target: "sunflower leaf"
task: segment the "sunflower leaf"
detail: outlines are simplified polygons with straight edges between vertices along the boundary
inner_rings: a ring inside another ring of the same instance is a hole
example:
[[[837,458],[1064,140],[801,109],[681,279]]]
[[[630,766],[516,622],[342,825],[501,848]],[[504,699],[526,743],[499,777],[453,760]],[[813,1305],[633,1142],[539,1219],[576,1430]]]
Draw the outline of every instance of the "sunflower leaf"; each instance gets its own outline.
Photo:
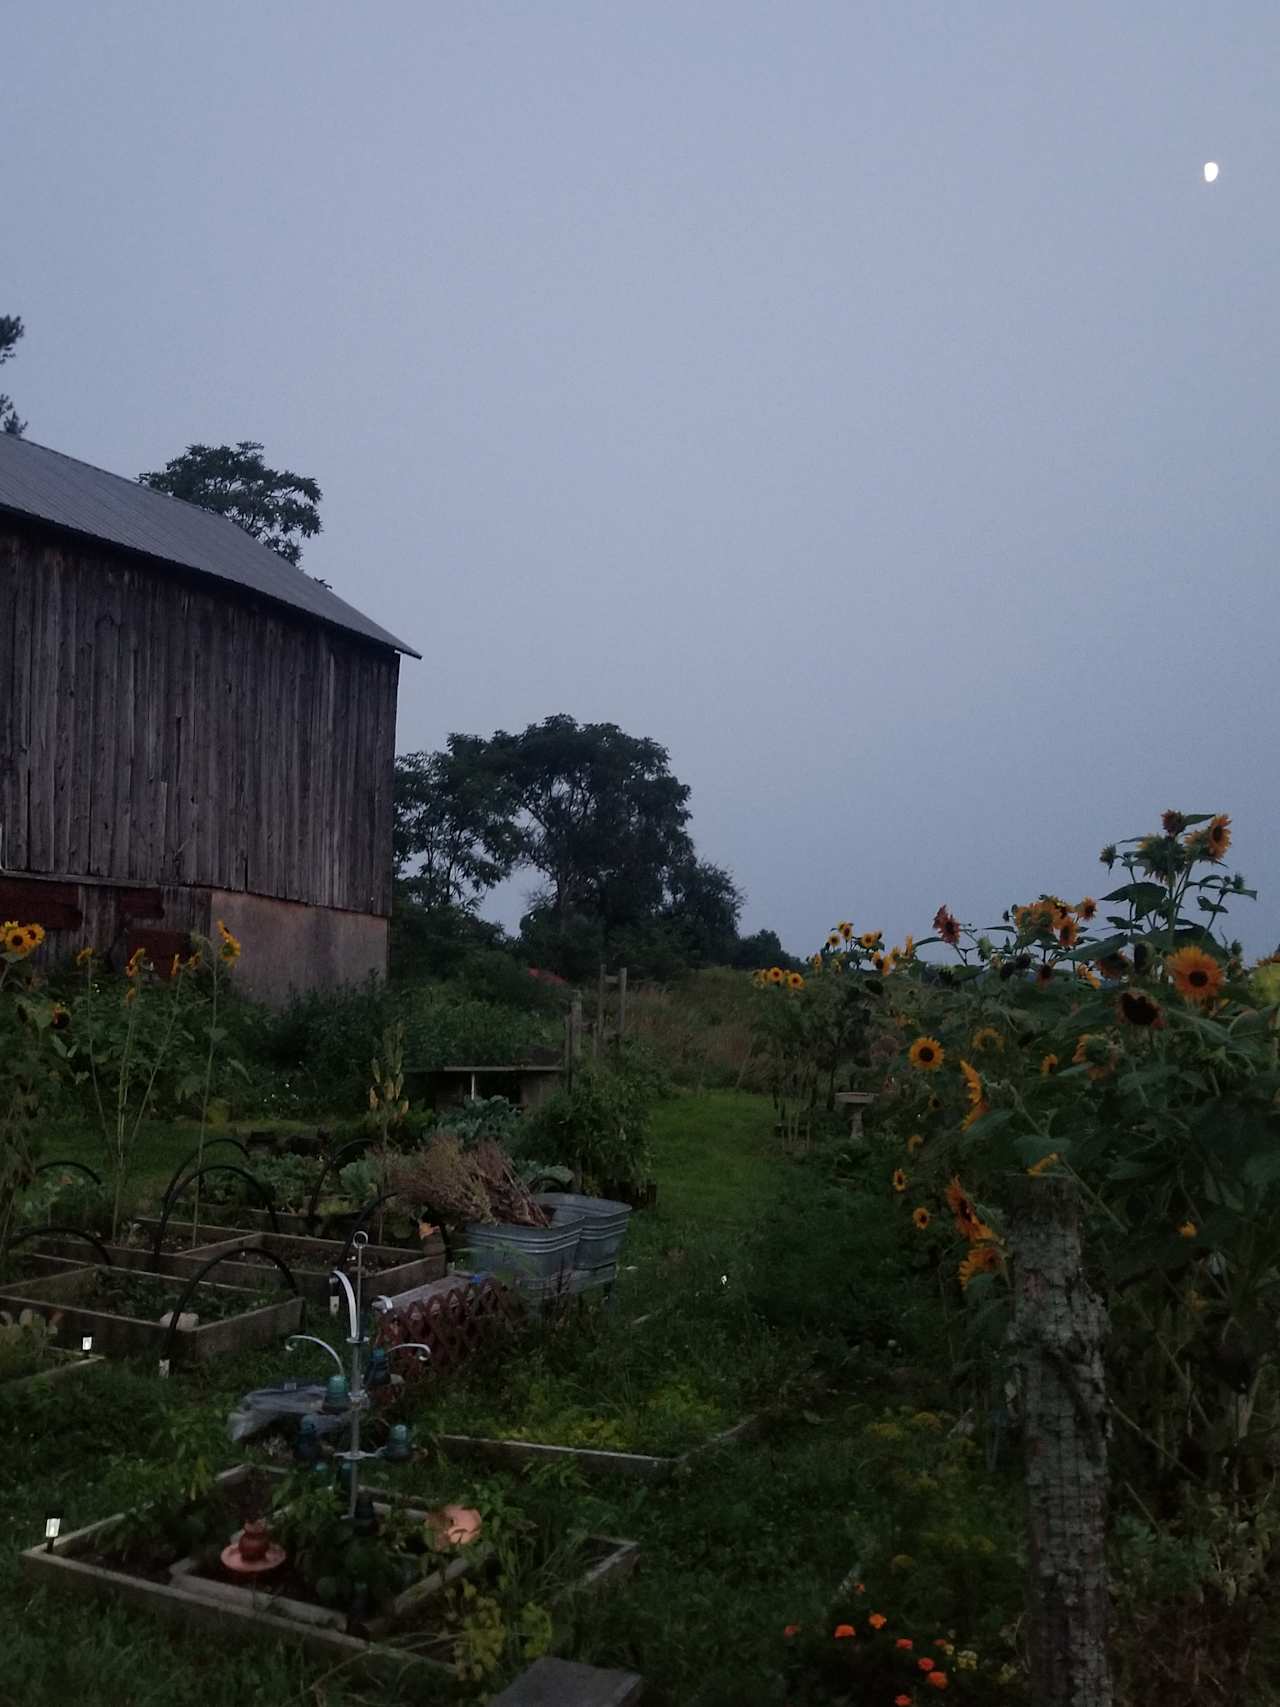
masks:
[[[1168,892],[1164,885],[1148,881],[1136,881],[1122,886],[1101,899],[1106,902],[1129,902],[1133,908],[1135,918],[1142,918],[1166,900]]]

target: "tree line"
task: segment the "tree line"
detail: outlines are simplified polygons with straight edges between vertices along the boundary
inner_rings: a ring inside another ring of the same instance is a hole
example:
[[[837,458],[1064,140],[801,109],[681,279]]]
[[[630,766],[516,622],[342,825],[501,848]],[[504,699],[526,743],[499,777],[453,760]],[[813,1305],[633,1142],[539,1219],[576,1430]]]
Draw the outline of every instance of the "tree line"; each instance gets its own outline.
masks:
[[[398,909],[414,923],[442,934],[492,936],[497,929],[477,917],[482,897],[514,873],[527,872],[535,884],[515,945],[531,962],[569,978],[587,977],[602,960],[625,964],[644,974],[667,977],[700,965],[752,965],[787,959],[773,931],[742,938],[738,929],[744,898],[728,869],[698,856],[688,827],[690,789],[671,772],[668,750],[652,739],[633,736],[611,723],[581,723],[560,713],[529,725],[521,733],[451,734],[442,751],[405,753],[396,760],[395,845]]]

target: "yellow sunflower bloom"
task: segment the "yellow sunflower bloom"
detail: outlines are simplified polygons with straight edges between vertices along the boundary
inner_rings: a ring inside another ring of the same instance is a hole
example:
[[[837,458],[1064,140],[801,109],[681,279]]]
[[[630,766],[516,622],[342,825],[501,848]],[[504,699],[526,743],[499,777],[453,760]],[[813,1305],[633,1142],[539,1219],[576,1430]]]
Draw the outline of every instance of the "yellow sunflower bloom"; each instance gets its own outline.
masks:
[[[922,1231],[928,1228],[932,1218],[931,1214],[927,1207],[921,1206],[915,1209],[912,1214],[912,1219],[916,1228]]]
[[[854,927],[850,921],[842,921],[837,927],[840,937],[847,942],[851,940],[854,934]]]
[[[908,1154],[916,1154],[924,1144],[924,1136],[918,1133],[909,1136],[906,1141],[906,1147]]]
[[[975,1106],[983,1101],[983,1086],[980,1074],[966,1061],[962,1059],[959,1064],[961,1073],[965,1083],[968,1100],[971,1106]]]
[[[858,938],[861,948],[872,952],[880,946],[883,935],[883,931],[877,930],[863,933]]]
[[[769,968],[765,975],[767,982],[774,985],[780,985],[784,980],[785,974],[780,967],[774,966]]]
[[[990,1050],[1004,1050],[1004,1037],[993,1027],[987,1026],[981,1028],[973,1035],[971,1042],[973,1050],[980,1053]]]
[[[1046,1053],[1041,1060],[1039,1069],[1041,1076],[1050,1076],[1058,1070],[1060,1063],[1059,1057],[1053,1053]]]
[[[909,1183],[909,1176],[901,1169],[895,1169],[892,1175],[891,1181],[893,1189],[896,1193],[903,1193],[907,1190]]]
[[[1229,815],[1219,813],[1206,827],[1190,832],[1185,839],[1185,844],[1197,858],[1203,858],[1216,862],[1222,860],[1231,844],[1231,821]]]
[[[805,980],[801,974],[795,971],[791,971],[787,975],[786,983],[789,990],[796,991],[802,990],[805,984]]]
[[[94,960],[94,950],[91,946],[85,945],[76,955],[75,960],[77,965],[83,967],[88,965]]]
[[[912,1043],[908,1052],[908,1059],[911,1066],[920,1071],[933,1072],[941,1067],[945,1058],[945,1053],[939,1041],[929,1036],[920,1036]]]
[[[1224,980],[1224,972],[1220,963],[1213,956],[1194,946],[1187,946],[1167,958],[1166,967],[1179,993],[1191,1000],[1202,1003],[1212,1000],[1220,989]]]
[[[842,940],[838,932],[832,931],[826,940],[826,946],[833,949],[840,948]]]

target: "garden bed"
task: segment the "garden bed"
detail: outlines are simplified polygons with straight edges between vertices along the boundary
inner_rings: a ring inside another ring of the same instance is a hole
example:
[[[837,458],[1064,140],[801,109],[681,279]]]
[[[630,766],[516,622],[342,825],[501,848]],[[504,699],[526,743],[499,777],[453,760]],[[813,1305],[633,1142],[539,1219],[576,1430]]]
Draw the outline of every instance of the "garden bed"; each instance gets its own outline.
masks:
[[[192,1247],[190,1223],[174,1232],[168,1227],[155,1271],[190,1277],[221,1251],[233,1258],[210,1271],[211,1278],[223,1284],[259,1289],[289,1285],[282,1271],[266,1254],[254,1257],[254,1251],[272,1254],[287,1265],[307,1301],[323,1308],[330,1303],[330,1275],[340,1264],[347,1247],[343,1242],[259,1231],[239,1232],[232,1228],[202,1223],[194,1229],[196,1244]],[[402,1292],[436,1279],[445,1273],[443,1244],[424,1241],[421,1256],[401,1247],[370,1244],[364,1248],[362,1260],[367,1292]],[[127,1248],[128,1263],[117,1257],[118,1247],[109,1247],[114,1260],[122,1266],[149,1266],[156,1222],[139,1223],[146,1249]]]
[[[103,1357],[95,1353],[87,1353],[68,1348],[49,1347],[43,1354],[43,1365],[35,1370],[0,1382],[0,1397],[17,1395],[80,1376],[104,1362]]]
[[[237,1581],[217,1563],[221,1541],[232,1538],[250,1516],[263,1514],[287,1472],[254,1465],[239,1465],[221,1474],[203,1512],[214,1524],[212,1542],[187,1554],[167,1539],[164,1515],[156,1513],[154,1528],[138,1522],[138,1514],[118,1514],[21,1554],[22,1570],[35,1583],[70,1593],[133,1604],[179,1625],[207,1630],[226,1641],[282,1640],[329,1664],[340,1661],[355,1675],[373,1678],[402,1675],[406,1668],[424,1667],[440,1676],[457,1676],[451,1657],[457,1632],[449,1625],[449,1606],[442,1592],[458,1576],[492,1566],[492,1555],[480,1542],[407,1585],[374,1615],[359,1621],[323,1599],[288,1557],[268,1579]],[[636,1563],[637,1544],[611,1537],[588,1536],[583,1544],[579,1572],[567,1592],[590,1592],[629,1573]],[[409,1500],[369,1488],[378,1516],[422,1524],[427,1514]],[[417,1547],[418,1560],[431,1557],[429,1549]],[[137,1547],[139,1533],[148,1545]]]
[[[188,1285],[180,1278],[141,1271],[96,1267],[0,1287],[0,1297],[58,1322],[68,1343],[92,1334],[95,1349],[109,1356],[137,1356],[167,1359],[171,1355],[181,1360],[205,1361],[225,1353],[275,1342],[300,1327],[304,1300],[296,1295],[283,1299],[237,1287],[202,1281],[182,1307],[197,1316],[197,1326],[172,1333],[158,1318],[176,1309]]]
[[[345,1222],[341,1238],[328,1238],[320,1230],[308,1230],[306,1215],[276,1211],[279,1233],[273,1233],[268,1212],[235,1205],[231,1221],[201,1222],[194,1229],[198,1246],[265,1236],[268,1246],[274,1238],[296,1239],[302,1245],[336,1251],[333,1267],[345,1248],[345,1233],[355,1218],[355,1212],[339,1217],[317,1217],[320,1228]],[[371,1251],[390,1264],[394,1253],[404,1265],[425,1264],[428,1271],[421,1278],[434,1279],[446,1272],[446,1253],[443,1237],[437,1229],[424,1239],[414,1234],[401,1238],[390,1234],[374,1245],[372,1229],[368,1227],[371,1243],[366,1252],[366,1267]],[[164,1248],[191,1252],[192,1223],[172,1221],[167,1222]],[[144,1216],[135,1223],[147,1251],[151,1249],[160,1220]],[[282,1246],[278,1253],[293,1267],[292,1257]],[[410,1281],[396,1289],[403,1290],[420,1282]]]

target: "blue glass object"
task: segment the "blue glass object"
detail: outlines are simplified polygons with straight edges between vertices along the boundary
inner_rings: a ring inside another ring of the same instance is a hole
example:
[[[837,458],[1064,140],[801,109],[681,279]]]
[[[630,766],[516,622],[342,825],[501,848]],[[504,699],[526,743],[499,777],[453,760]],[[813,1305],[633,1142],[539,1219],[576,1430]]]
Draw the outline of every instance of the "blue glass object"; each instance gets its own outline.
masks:
[[[322,1409],[329,1413],[342,1412],[349,1408],[349,1392],[347,1379],[344,1375],[339,1374],[328,1377]]]
[[[408,1426],[403,1423],[397,1423],[391,1426],[389,1441],[383,1450],[382,1455],[387,1461],[399,1463],[408,1461],[413,1456]]]

